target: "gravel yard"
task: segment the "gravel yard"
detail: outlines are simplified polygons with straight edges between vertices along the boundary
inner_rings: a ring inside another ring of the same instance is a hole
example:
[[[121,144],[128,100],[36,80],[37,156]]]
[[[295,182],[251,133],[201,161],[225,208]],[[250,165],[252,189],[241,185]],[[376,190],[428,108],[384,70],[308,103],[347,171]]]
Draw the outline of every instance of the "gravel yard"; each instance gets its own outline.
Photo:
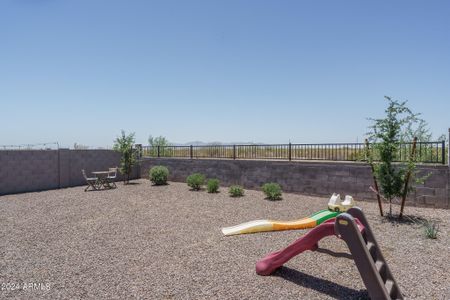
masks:
[[[262,277],[255,274],[255,262],[270,252],[281,249],[305,233],[305,230],[264,233],[224,237],[220,228],[256,219],[298,219],[326,207],[327,199],[284,193],[283,200],[273,202],[266,200],[261,192],[248,190],[243,198],[229,198],[226,188],[217,194],[190,191],[186,184],[172,182],[166,186],[152,186],[148,180],[140,179],[126,186],[119,183],[117,189],[84,193],[84,187],[2,196],[0,202],[0,298],[31,299],[35,298],[56,299],[124,299],[128,298],[153,299],[347,299],[368,298],[365,288],[344,242],[334,237],[325,238],[316,252],[308,251],[294,258],[272,276]],[[415,225],[389,222],[378,217],[376,202],[358,202],[366,214],[385,257],[405,297],[411,299],[450,299],[450,210],[406,207],[406,215],[441,221],[439,238],[435,240],[426,239],[422,230]]]

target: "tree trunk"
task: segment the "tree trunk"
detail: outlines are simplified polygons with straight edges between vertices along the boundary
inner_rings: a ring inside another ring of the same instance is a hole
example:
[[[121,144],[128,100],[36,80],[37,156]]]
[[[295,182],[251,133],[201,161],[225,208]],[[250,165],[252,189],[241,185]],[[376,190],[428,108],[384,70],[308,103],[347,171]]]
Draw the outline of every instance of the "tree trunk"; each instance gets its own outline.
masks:
[[[411,169],[409,167],[408,170],[405,180],[405,183],[402,198],[400,211],[399,218],[400,220],[403,216],[403,212],[406,199],[408,192],[408,184],[410,180],[411,173]],[[417,137],[414,137],[409,163],[413,162],[414,158],[415,158],[415,154],[417,139]]]
[[[373,162],[369,162],[369,164],[371,168],[372,175],[374,183],[374,187],[376,191],[377,198],[380,214],[380,216],[383,216],[383,209],[381,199],[379,194],[379,190],[377,180],[375,175]],[[365,142],[367,150],[368,155],[370,155],[369,150],[370,152],[369,143],[367,139],[366,138]]]

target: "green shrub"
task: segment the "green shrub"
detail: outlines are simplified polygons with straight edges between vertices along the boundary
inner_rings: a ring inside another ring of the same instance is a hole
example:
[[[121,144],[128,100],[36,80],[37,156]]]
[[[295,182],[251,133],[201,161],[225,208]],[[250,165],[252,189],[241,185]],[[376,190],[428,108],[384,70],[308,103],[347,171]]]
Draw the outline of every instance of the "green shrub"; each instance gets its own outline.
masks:
[[[219,188],[219,180],[217,179],[209,179],[207,182],[207,189],[208,193],[217,193]]]
[[[244,195],[244,190],[241,186],[237,185],[232,185],[234,186],[230,186],[229,191],[230,196],[233,197],[240,197]]]
[[[428,220],[424,222],[424,232],[427,238],[433,239],[437,239],[437,238],[439,231],[439,224],[433,221],[428,221]]]
[[[282,195],[282,191],[280,185],[276,183],[267,183],[262,186],[262,189],[265,194],[269,200],[280,200]]]
[[[202,186],[203,186],[205,181],[205,177],[203,174],[197,173],[193,173],[187,177],[187,185],[193,189],[194,190],[200,190]]]
[[[163,185],[167,184],[168,177],[169,175],[169,171],[167,167],[163,166],[155,166],[151,168],[149,172],[149,177],[151,182],[156,185]]]

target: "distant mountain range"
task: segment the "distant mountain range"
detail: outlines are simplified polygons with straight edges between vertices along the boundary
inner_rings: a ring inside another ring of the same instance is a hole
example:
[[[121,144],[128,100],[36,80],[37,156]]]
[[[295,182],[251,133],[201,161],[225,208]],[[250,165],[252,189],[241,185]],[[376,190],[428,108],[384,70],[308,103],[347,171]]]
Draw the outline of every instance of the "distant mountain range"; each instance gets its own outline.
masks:
[[[193,142],[181,143],[171,143],[172,145],[179,146],[191,146],[189,145],[197,146],[216,145],[252,145],[263,144],[265,143],[253,142],[234,142],[224,143],[215,141],[213,142],[191,141]]]

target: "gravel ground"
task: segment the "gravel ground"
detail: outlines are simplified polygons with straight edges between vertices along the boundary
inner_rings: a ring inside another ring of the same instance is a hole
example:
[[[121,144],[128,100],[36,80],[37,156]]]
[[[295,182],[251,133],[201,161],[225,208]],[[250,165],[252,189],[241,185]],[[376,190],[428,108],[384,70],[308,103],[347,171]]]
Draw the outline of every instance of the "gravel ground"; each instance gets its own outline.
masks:
[[[168,186],[153,186],[146,180],[140,179],[127,186],[121,184],[114,190],[87,192],[81,187],[5,196],[0,197],[0,298],[31,299],[35,298],[56,299],[124,299],[128,298],[151,299],[345,299],[368,298],[365,288],[344,242],[334,237],[325,238],[316,252],[308,251],[294,258],[272,276],[262,277],[255,274],[255,262],[269,252],[283,248],[306,232],[302,230],[224,237],[220,231],[222,227],[257,219],[297,219],[326,207],[327,199],[284,193],[283,200],[273,202],[266,200],[261,192],[248,190],[243,198],[230,198],[224,188],[217,194],[189,191],[187,184],[171,182]],[[416,208],[406,207],[406,213],[412,216],[441,221],[441,231],[438,240],[426,239],[417,225],[390,222],[377,217],[377,205],[372,202],[358,202],[367,215],[385,257],[405,297],[412,299],[450,299],[450,276],[448,263],[450,256],[450,210]],[[19,289],[12,290],[11,284],[18,284]]]

